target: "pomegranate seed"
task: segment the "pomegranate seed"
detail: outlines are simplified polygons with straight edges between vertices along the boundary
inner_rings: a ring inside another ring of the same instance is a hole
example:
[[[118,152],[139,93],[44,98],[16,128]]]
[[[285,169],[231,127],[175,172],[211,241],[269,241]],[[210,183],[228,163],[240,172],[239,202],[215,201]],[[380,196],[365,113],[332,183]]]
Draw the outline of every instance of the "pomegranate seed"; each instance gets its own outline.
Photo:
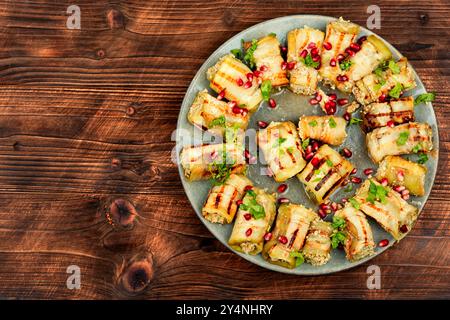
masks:
[[[324,219],[327,215],[328,214],[324,211],[326,210],[319,209],[318,212],[318,216],[319,214],[320,218]]]
[[[410,198],[409,194],[405,194],[407,195],[403,195],[401,196],[404,201],[405,199],[405,201],[409,199]]]
[[[272,98],[270,98],[269,101],[269,105],[271,108],[275,108],[277,105],[276,101]]]
[[[319,53],[318,49],[316,48],[318,47],[315,47],[311,49],[311,56],[313,56],[313,57],[318,55]]]
[[[242,79],[240,78],[238,79],[237,80],[237,85],[239,86],[243,86],[244,83]]]
[[[348,81],[348,77],[345,75],[340,75],[336,77],[337,81],[342,82]]]
[[[302,58],[306,58],[306,57],[308,53],[309,52],[305,49],[301,51],[300,56]]]
[[[350,181],[353,183],[358,184],[360,184],[362,181],[362,179],[358,177],[351,177]]]
[[[261,72],[264,72],[268,70],[268,67],[265,65],[261,65],[259,69]]]
[[[338,56],[336,58],[338,62],[340,62],[345,59],[345,56],[342,54],[338,54]]]
[[[343,117],[346,121],[350,121],[351,117],[350,113],[346,112],[347,113],[344,113]]]
[[[290,61],[292,62],[287,63],[287,70],[293,70],[295,68],[296,62],[294,61]]]
[[[251,219],[252,215],[249,213],[248,213],[244,214],[245,221],[246,219],[247,221]]]
[[[365,36],[363,36],[359,38],[357,42],[360,46],[365,40],[366,42],[367,38],[366,36]]]
[[[316,157],[311,160],[311,165],[312,163],[313,167],[317,168],[318,167],[320,162],[319,158]]]
[[[381,185],[383,186],[387,186],[388,184],[388,179],[386,178],[382,178],[380,182]]]
[[[251,81],[247,81],[244,85],[244,88],[247,89],[251,87],[252,87],[252,82]]]
[[[309,102],[311,105],[315,105],[319,103],[319,101],[315,98],[313,98],[309,100]]]
[[[380,247],[384,247],[388,245],[389,244],[389,240],[388,239],[384,239],[382,240],[378,243],[379,248]]]
[[[291,201],[287,198],[281,197],[283,198],[279,198],[278,201],[279,204],[288,203]]]
[[[282,70],[286,70],[287,66],[287,62],[283,61],[281,64],[281,68]]]
[[[237,200],[236,203],[237,206],[240,206],[243,202],[243,200]]]
[[[360,51],[361,48],[359,44],[355,43],[351,43],[350,46],[350,47],[352,50],[352,51],[356,52]]]
[[[335,60],[334,58],[330,60],[330,66],[335,67],[336,67],[337,64],[336,59]]]
[[[393,189],[395,191],[399,193],[400,193],[406,189],[404,186],[396,185],[398,186],[394,186]]]
[[[268,123],[264,121],[258,121],[258,126],[263,129],[267,127],[268,125]]]
[[[338,99],[337,102],[339,106],[343,106],[347,104],[348,104],[348,99],[344,98],[340,99]]]
[[[319,62],[321,59],[322,58],[318,55],[314,56],[313,55],[312,60],[315,62]]]
[[[313,145],[308,145],[305,150],[305,153],[309,153],[307,154],[312,153],[313,153],[312,146]]]
[[[352,49],[348,48],[346,50],[345,48],[345,53],[351,57],[354,57],[355,55],[355,53]]]
[[[241,110],[240,114],[245,117],[248,113],[248,110],[244,108],[241,108]]]
[[[331,101],[328,101],[330,107],[335,108],[336,106],[336,102],[333,100],[329,100]]]
[[[334,211],[338,210],[338,204],[336,202],[332,202],[331,205],[331,209]]]
[[[287,184],[282,184],[280,185],[279,185],[277,189],[278,193],[284,193],[288,188]]]
[[[246,192],[253,189],[253,186],[249,185],[248,185],[244,188],[244,192]]]
[[[228,103],[229,107],[234,108],[236,105],[237,107],[237,102],[236,101],[232,101]]]
[[[314,153],[309,153],[305,154],[305,160],[308,161],[314,157]]]
[[[264,240],[267,241],[271,240],[272,236],[272,233],[271,232],[267,232],[264,236]]]
[[[356,174],[357,172],[357,168],[353,168],[351,172],[349,173],[352,175]]]
[[[238,107],[239,106],[235,106],[232,108],[232,112],[235,114],[241,114],[242,112],[242,108]]]
[[[379,101],[381,102],[385,102],[387,98],[387,95],[384,93],[379,96]]]
[[[314,42],[310,42],[307,47],[308,49],[312,49],[316,47],[316,43]]]
[[[325,103],[324,107],[327,114],[327,115],[331,115],[335,114],[336,110],[335,102],[334,104],[333,101],[329,101]]]
[[[262,76],[262,72],[257,70],[256,69],[253,73],[253,74],[255,77],[259,77]]]
[[[247,229],[246,233],[245,233],[248,238],[252,233],[252,229],[250,228],[248,229]]]
[[[220,91],[217,97],[218,100],[222,100],[224,98],[225,94],[225,89],[222,89],[224,90]]]
[[[342,151],[343,156],[347,158],[349,158],[353,155],[352,154],[351,150],[347,148],[343,148]]]
[[[246,149],[245,151],[244,149],[244,155],[246,159],[249,159],[251,156],[250,152]]]
[[[399,229],[402,233],[407,233],[408,231],[408,227],[406,225],[402,225]]]
[[[312,143],[312,151],[314,151],[314,152],[318,150],[319,146],[319,143],[315,141]]]
[[[247,79],[251,82],[253,81],[253,73],[250,72],[246,74]]]
[[[325,42],[324,41],[323,46],[326,50],[331,50],[332,48],[332,44],[329,42]]]
[[[369,175],[370,175],[375,171],[371,168],[368,168],[364,169],[363,173],[368,176]]]
[[[337,95],[334,93],[332,93],[328,95],[329,99],[334,101],[335,100],[337,99]]]
[[[323,203],[319,205],[319,208],[325,211],[330,209],[330,205],[326,204],[327,203]]]
[[[287,244],[288,240],[286,236],[279,236],[278,239],[279,242],[283,244]]]
[[[280,48],[283,53],[286,53],[287,51],[287,47],[285,46],[281,46]]]
[[[392,126],[393,128],[395,124],[394,121],[390,120],[386,123],[387,126],[392,128]]]
[[[322,99],[322,96],[317,92],[315,96],[315,98],[319,103]]]
[[[404,172],[402,171],[398,171],[397,173],[397,177],[398,181],[404,181]]]
[[[401,191],[401,195],[404,196],[408,195],[409,197],[409,193],[410,193],[408,189],[405,188],[405,189]]]

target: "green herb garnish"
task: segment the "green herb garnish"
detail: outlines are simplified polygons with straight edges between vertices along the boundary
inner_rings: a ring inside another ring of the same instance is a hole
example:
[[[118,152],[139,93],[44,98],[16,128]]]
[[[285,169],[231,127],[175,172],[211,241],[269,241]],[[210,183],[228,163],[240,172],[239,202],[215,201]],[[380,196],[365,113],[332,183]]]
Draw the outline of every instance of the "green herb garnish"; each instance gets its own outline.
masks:
[[[286,150],[290,153],[292,154],[294,150],[294,148],[292,147],[288,147]]]
[[[349,201],[355,209],[359,210],[360,208],[360,203],[354,198],[350,198]]]
[[[333,216],[333,220],[332,225],[333,229],[337,229],[340,230],[344,228],[345,228],[345,220],[342,218],[337,216]]]
[[[382,203],[386,203],[386,197],[388,194],[388,190],[381,185],[379,185],[375,184],[372,180],[369,180],[370,183],[368,195],[366,200],[372,203],[376,201],[378,201]]]
[[[351,192],[353,190],[353,186],[354,185],[350,184],[344,189],[344,192]]]
[[[304,257],[302,253],[297,251],[293,251],[290,253],[290,257],[294,257],[296,258],[295,267],[297,267],[304,263]]]
[[[246,51],[244,57],[244,61],[252,70],[255,66],[255,60],[253,54],[255,50],[256,50],[258,45],[258,41],[255,39],[253,39],[251,43],[251,45]]]
[[[310,142],[310,139],[308,138],[302,141],[302,149],[305,150],[306,150],[306,149]]]
[[[389,60],[388,64],[388,68],[394,73],[392,74],[398,74],[400,73],[400,69],[396,62],[393,60]]]
[[[282,145],[281,144],[285,142],[287,139],[285,138],[278,138],[273,145],[273,147],[277,147]]]
[[[435,93],[425,93],[421,94],[415,98],[414,103],[415,105],[426,102],[430,102],[434,101],[435,97]]]
[[[262,96],[264,100],[265,101],[269,101],[272,88],[271,82],[270,80],[266,80],[262,82],[261,86],[261,90]]]
[[[268,34],[270,35],[268,36],[276,37],[276,33],[272,32]]]
[[[242,53],[241,49],[233,49],[229,51],[236,57],[234,58],[241,59],[242,59]]]
[[[209,125],[210,128],[218,126],[223,127],[225,127],[226,119],[224,115],[221,116],[212,120]]]
[[[344,219],[335,215],[334,214],[332,223],[333,233],[331,237],[331,241],[332,247],[334,249],[336,249],[341,243],[343,246],[346,238],[345,226],[346,228],[346,223]]]
[[[250,212],[251,215],[256,219],[260,219],[265,217],[265,210],[263,206],[259,204],[256,200],[257,195],[256,195],[255,191],[251,189],[247,191],[242,204],[240,207],[242,209]]]
[[[211,175],[211,178],[213,185],[222,185],[230,176],[233,168],[234,162],[235,164],[234,160],[229,160],[225,151],[222,151],[222,161],[210,163],[208,166],[208,169]]]
[[[388,95],[393,98],[399,98],[403,90],[403,87],[401,83],[396,83],[396,85],[389,91]]]
[[[330,117],[328,123],[330,128],[335,128],[337,125],[334,119],[335,118]]]
[[[314,121],[311,121],[307,124],[312,127],[318,126],[316,125],[318,124],[316,120],[312,120]]]
[[[300,62],[301,60],[307,67],[311,67],[316,68],[319,66],[319,62],[317,61],[318,62],[313,61],[312,57],[310,53],[308,53],[308,55],[304,58],[300,58]]]
[[[363,122],[363,120],[358,118],[353,118],[353,116],[350,120],[350,124],[358,124],[362,122]]]
[[[422,147],[421,143],[419,143],[413,147],[412,152],[415,153],[420,152],[418,151],[422,150],[423,147]]]
[[[352,63],[350,60],[345,60],[339,63],[339,65],[340,69],[344,71],[348,70],[351,67]]]
[[[399,137],[396,142],[398,146],[400,146],[405,145],[408,140],[410,133],[409,131],[404,131],[399,134]]]
[[[423,153],[419,153],[418,156],[419,157],[418,162],[419,164],[423,164],[427,162],[429,158],[428,158],[427,154]]]
[[[327,158],[326,163],[329,167],[333,167],[334,164],[333,163],[329,158],[328,160]]]

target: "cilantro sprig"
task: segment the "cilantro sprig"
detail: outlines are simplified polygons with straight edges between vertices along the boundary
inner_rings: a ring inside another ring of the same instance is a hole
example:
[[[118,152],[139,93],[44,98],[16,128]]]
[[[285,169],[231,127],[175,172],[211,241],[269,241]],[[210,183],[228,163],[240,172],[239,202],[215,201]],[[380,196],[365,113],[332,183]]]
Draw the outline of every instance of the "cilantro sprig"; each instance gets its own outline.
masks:
[[[225,127],[226,121],[226,119],[224,115],[221,116],[212,120],[209,124],[209,128],[216,127]]]
[[[292,257],[296,258],[295,265],[295,267],[297,267],[304,263],[305,260],[303,254],[299,251],[294,251],[290,252],[290,257]]]
[[[347,235],[345,230],[346,226],[346,221],[342,218],[337,216],[333,216],[333,220],[332,224],[333,232],[331,238],[332,249],[336,249],[340,244],[344,245]]]
[[[208,165],[208,169],[211,175],[211,178],[213,185],[221,185],[230,177],[235,161],[231,159],[232,160],[228,159],[228,157],[226,152],[225,149],[222,153],[221,161],[215,161],[211,163]]]
[[[320,63],[315,61],[313,61],[313,59],[310,53],[308,53],[308,55],[304,58],[300,58],[300,62],[301,61],[306,65],[304,66],[316,68],[318,67]]]
[[[260,219],[265,217],[265,210],[263,206],[258,203],[256,199],[256,195],[255,191],[250,189],[246,193],[246,194],[243,199],[243,203],[239,207],[243,210],[249,211],[250,214],[256,219]]]
[[[386,197],[388,194],[388,189],[387,189],[381,185],[376,184],[371,180],[368,181],[370,182],[368,194],[366,200],[372,203],[375,203],[375,201],[378,201],[384,204],[386,203]]]
[[[400,146],[405,145],[408,140],[410,133],[409,131],[404,131],[400,133],[398,138],[396,142],[398,146]]]
[[[341,62],[340,61],[339,66],[342,71],[346,71],[347,70],[351,67],[352,63],[353,62],[349,60],[345,60]]]
[[[269,101],[272,88],[271,82],[270,80],[266,80],[262,82],[261,86],[260,90],[261,89],[262,96],[264,100],[265,101]]]
[[[421,94],[415,98],[414,103],[416,105],[420,104],[421,103],[430,102],[434,101],[435,97],[435,93],[431,92],[432,93],[425,93]]]
[[[250,46],[245,52],[245,54],[243,58],[244,62],[252,69],[254,69],[255,65],[255,60],[253,55],[255,50],[256,50],[258,45],[258,41],[256,39],[252,39],[251,45]]]

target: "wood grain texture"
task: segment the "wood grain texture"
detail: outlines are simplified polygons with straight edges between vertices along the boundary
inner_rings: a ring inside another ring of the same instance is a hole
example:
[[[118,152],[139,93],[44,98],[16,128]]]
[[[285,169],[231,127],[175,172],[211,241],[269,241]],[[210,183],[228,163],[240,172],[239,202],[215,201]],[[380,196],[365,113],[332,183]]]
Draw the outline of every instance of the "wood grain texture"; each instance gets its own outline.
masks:
[[[397,298],[401,299],[450,298],[450,201],[450,142],[449,39],[449,22],[450,6],[448,1],[381,1],[382,28],[376,31],[409,58],[428,90],[438,93],[434,105],[440,132],[440,162],[435,185],[416,227],[406,239],[369,263],[341,273],[317,277],[298,277],[274,273],[255,266],[233,254],[212,237],[196,216],[184,194],[176,166],[170,158],[174,143],[171,139],[184,93],[200,65],[224,41],[249,26],[275,17],[304,13],[346,17],[365,26],[368,3],[361,1],[208,1],[76,1],[81,10],[81,30],[67,30],[66,25],[68,1],[34,0],[0,1],[0,203],[0,298],[66,299],[163,299],[226,298],[230,299]],[[125,198],[136,210],[136,216],[124,214],[130,223],[120,223],[108,214],[111,202]],[[379,264],[382,274],[382,290],[368,290],[366,269],[369,264]],[[82,277],[80,290],[67,290],[68,265],[79,265]]]

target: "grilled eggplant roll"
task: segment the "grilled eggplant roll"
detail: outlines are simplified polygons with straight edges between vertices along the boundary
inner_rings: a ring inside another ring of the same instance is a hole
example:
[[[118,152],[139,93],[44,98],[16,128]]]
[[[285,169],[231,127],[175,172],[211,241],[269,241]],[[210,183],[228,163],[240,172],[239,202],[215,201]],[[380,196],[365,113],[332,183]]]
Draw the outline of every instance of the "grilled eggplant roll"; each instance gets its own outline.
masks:
[[[296,257],[291,253],[298,252],[302,249],[309,228],[312,221],[318,218],[317,214],[301,205],[293,204],[282,204],[279,208],[274,231],[272,233],[272,238],[264,246],[262,253],[263,258],[267,260],[268,262],[290,268],[295,268]]]
[[[256,49],[253,53],[253,57],[256,65],[257,70],[262,71],[261,77],[263,81],[268,80],[271,82],[272,87],[286,86],[289,82],[287,78],[287,71],[282,69],[283,57],[282,59],[280,48],[280,43],[275,35],[268,35],[258,40]]]
[[[192,181],[208,179],[219,173],[219,169],[228,169],[232,173],[241,173],[245,171],[246,167],[245,157],[244,157],[242,148],[236,144],[212,144],[210,145],[192,146],[186,147],[181,151],[180,160],[182,166],[186,177],[189,181]]]
[[[397,240],[399,240],[403,238],[409,230],[411,230],[418,216],[418,209],[404,201],[400,194],[392,190],[388,187],[383,187],[377,182],[372,179],[369,179],[364,182],[357,192],[353,199],[359,203],[360,210],[374,219],[388,232]],[[380,193],[384,194],[383,198],[377,198]],[[380,188],[385,191],[380,192]]]
[[[190,108],[188,115],[188,121],[192,124],[206,131],[207,130],[223,136],[225,127],[235,127],[244,130],[247,128],[249,117],[249,113],[234,113],[230,104],[217,99],[209,94],[206,89],[199,92]]]
[[[414,97],[406,97],[398,100],[392,100],[388,102],[379,103],[375,102],[365,106],[362,113],[363,121],[363,127],[366,132],[370,131],[376,128],[387,126],[389,122],[395,125],[414,121]]]
[[[375,163],[379,163],[385,156],[407,154],[420,151],[427,152],[431,151],[433,147],[432,140],[432,129],[427,123],[421,123],[412,122],[392,127],[382,127],[374,130],[366,135],[366,142],[369,155]]]
[[[223,57],[212,67],[207,70],[207,77],[210,82],[210,87],[218,93],[223,92],[225,98],[230,101],[235,101],[238,106],[245,108],[252,112],[256,110],[262,100],[262,95],[257,82],[257,78],[253,77],[251,85],[248,89],[245,85],[239,86],[237,79],[242,79],[244,83],[247,81],[247,74],[253,72],[243,63],[232,55],[234,54],[228,54]]]
[[[352,91],[357,101],[364,105],[374,102],[379,101],[380,96],[386,97],[389,96],[398,98],[401,91],[409,90],[415,87],[416,85],[413,72],[408,64],[407,59],[403,56],[396,64],[397,67],[393,68],[388,68],[384,71],[380,71],[378,74],[374,72],[364,77],[360,80],[356,81]]]
[[[335,145],[339,145],[343,143],[347,136],[346,131],[346,127],[347,123],[342,117],[328,116],[301,116],[299,122],[299,135],[302,141],[308,138],[318,140],[328,144]]]
[[[234,226],[228,243],[235,250],[248,254],[255,255],[261,252],[263,248],[264,238],[265,234],[270,230],[276,215],[276,199],[274,195],[268,194],[261,189],[257,188],[253,188],[252,191],[247,192],[243,199],[243,203],[239,207]]]
[[[359,260],[374,254],[375,245],[371,228],[364,214],[350,205],[346,205],[344,208],[336,212],[335,216],[339,217],[345,220],[345,225],[346,237],[344,245],[344,250],[345,250],[347,259],[352,262]]]
[[[419,196],[425,195],[425,177],[427,170],[425,166],[412,162],[398,156],[387,156],[380,164],[379,168],[378,168],[376,177],[379,181],[384,178],[387,179],[389,184],[395,186],[403,186],[407,188],[411,194]]]
[[[244,189],[248,186],[252,186],[252,182],[242,174],[231,174],[224,184],[215,186],[212,187],[202,210],[202,214],[205,219],[213,223],[218,223],[223,224],[232,222],[238,208],[237,201],[242,199],[245,192]]]
[[[338,188],[353,169],[353,165],[345,159],[336,151],[327,145],[322,145],[314,156],[301,173],[297,175],[298,179],[305,185],[305,189],[310,197],[319,204],[323,202]]]
[[[388,48],[381,39],[373,35],[371,35],[362,43],[358,52],[356,52],[354,56],[348,58],[342,62],[342,65],[349,65],[348,69],[347,69],[340,74],[345,76],[349,79],[346,81],[336,83],[337,88],[342,91],[347,93],[351,92],[355,82],[372,73],[378,66],[382,62],[391,58],[392,54]]]
[[[331,257],[330,253],[331,249],[331,242],[330,237],[332,233],[333,229],[330,223],[319,219],[312,221],[309,232],[306,238],[305,244],[302,251],[304,257],[307,262],[315,266],[323,265],[327,263]]]
[[[328,51],[325,47],[322,52],[321,59],[322,57],[321,66],[319,72],[325,83],[330,84],[333,88],[340,82],[336,79],[342,72],[337,62],[334,66],[330,65],[330,62],[333,58],[336,62],[339,54],[344,54],[346,48],[348,48],[353,42],[360,30],[359,26],[348,21],[343,20],[342,17],[338,20],[328,23],[326,30],[326,35],[324,40],[324,44],[327,43],[331,44],[331,47]]]
[[[295,126],[292,122],[271,122],[269,126],[265,129],[257,131],[257,139],[260,150],[263,152],[265,160],[273,174],[275,181],[282,182],[292,177],[301,171],[305,167],[306,163],[302,155],[300,139],[299,139],[297,130]]]
[[[288,47],[287,60],[289,64],[295,62],[295,68],[289,72],[290,84],[290,88],[294,93],[306,95],[311,95],[316,91],[319,78],[318,70],[311,66],[307,66],[303,61],[304,57],[299,56],[303,50],[308,50],[307,48],[310,43],[315,43],[317,50],[319,50],[318,55],[320,52],[324,37],[324,33],[322,31],[305,26],[303,29],[295,29],[288,32],[287,37],[287,43]]]

